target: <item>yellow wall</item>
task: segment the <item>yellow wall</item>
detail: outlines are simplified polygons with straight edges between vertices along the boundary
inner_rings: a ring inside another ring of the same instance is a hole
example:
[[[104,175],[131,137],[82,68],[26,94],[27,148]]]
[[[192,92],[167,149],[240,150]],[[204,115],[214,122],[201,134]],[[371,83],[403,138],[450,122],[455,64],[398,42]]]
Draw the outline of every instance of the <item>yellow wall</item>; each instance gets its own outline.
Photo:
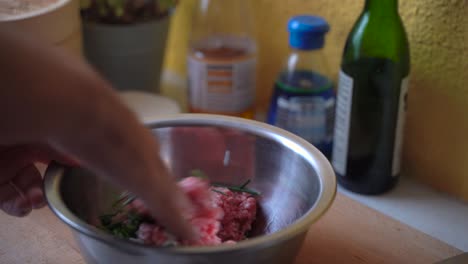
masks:
[[[404,168],[406,172],[444,191],[449,192],[468,200],[468,0],[400,0],[400,11],[407,29],[411,45],[412,63],[412,71],[409,96],[409,106],[404,153]],[[335,79],[337,73],[344,42],[351,27],[363,6],[364,0],[252,0],[256,15],[259,55],[257,103],[260,110],[266,109],[271,91],[273,79],[279,69],[288,50],[286,24],[291,16],[304,13],[320,15],[326,18],[332,26],[328,36],[325,50]],[[166,68],[183,76],[185,75],[185,59],[191,11],[195,3],[194,0],[182,0],[179,8],[174,17],[168,44],[169,49],[165,62]]]
[[[412,78],[409,96],[408,126],[406,131],[405,150],[405,168],[410,174],[427,182],[441,190],[452,193],[468,201],[468,0],[431,0],[418,1],[402,0],[402,12],[408,28],[412,51]]]

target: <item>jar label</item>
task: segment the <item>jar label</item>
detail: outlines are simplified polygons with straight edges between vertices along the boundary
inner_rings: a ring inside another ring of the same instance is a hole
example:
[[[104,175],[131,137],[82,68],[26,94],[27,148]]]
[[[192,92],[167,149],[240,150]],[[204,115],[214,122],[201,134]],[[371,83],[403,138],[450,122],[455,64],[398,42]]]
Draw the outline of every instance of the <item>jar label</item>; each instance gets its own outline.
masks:
[[[352,103],[353,87],[353,79],[342,71],[339,74],[336,110],[335,117],[335,124],[332,155],[332,163],[337,173],[344,176],[346,173],[349,138],[350,120]]]
[[[334,98],[324,98],[317,96],[295,96],[287,98],[283,97],[278,97],[277,102],[277,107],[276,120],[274,125],[289,131],[297,135],[314,144],[330,143],[332,139],[333,127]]]
[[[253,57],[246,57],[240,60],[218,62],[211,60],[210,61],[196,58],[193,55],[188,57],[189,98],[191,107],[199,111],[226,113],[235,114],[243,112],[253,105],[255,97],[255,73],[256,59]]]

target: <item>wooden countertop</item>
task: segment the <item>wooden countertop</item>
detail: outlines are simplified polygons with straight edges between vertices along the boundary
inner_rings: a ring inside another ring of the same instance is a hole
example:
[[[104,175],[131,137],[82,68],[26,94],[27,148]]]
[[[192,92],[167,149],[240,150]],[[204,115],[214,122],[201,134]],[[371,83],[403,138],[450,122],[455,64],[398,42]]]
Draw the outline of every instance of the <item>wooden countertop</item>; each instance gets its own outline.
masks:
[[[421,264],[434,263],[461,253],[459,250],[375,211],[339,193],[334,203],[326,215],[311,228],[301,251],[297,258],[296,264],[333,263],[404,263]],[[64,264],[84,263],[70,231],[47,207],[34,212],[28,217],[19,219],[0,214],[0,263],[8,264],[13,263]]]

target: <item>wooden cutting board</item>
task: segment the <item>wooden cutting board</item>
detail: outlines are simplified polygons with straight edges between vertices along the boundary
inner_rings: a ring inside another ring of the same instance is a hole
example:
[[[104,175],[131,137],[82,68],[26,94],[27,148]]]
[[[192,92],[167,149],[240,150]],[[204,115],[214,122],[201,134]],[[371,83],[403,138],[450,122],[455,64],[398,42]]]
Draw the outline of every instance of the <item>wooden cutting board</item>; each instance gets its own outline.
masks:
[[[403,263],[422,264],[433,263],[461,253],[459,250],[375,211],[339,193],[334,203],[326,215],[314,225],[311,228],[301,251],[297,258],[296,264],[330,263],[328,264],[343,263]],[[66,264],[84,263],[79,253],[79,249],[74,241],[70,231],[49,209],[45,208],[34,212],[28,217],[19,219],[0,214],[0,263],[5,264],[15,263],[60,264]]]

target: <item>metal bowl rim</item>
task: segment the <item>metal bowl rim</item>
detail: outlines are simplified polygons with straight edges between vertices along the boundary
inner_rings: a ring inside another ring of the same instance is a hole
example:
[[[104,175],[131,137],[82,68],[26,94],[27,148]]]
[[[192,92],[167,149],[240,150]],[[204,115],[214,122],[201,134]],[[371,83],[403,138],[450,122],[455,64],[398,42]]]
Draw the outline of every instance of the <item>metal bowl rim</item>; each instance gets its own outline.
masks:
[[[293,147],[301,152],[301,156],[309,162],[317,172],[320,185],[320,190],[315,204],[302,216],[289,226],[277,232],[252,238],[233,245],[203,246],[157,248],[118,238],[106,233],[82,220],[76,216],[67,208],[60,195],[59,188],[66,167],[55,163],[47,169],[44,179],[45,195],[49,206],[56,215],[71,228],[86,236],[99,240],[109,245],[123,249],[154,250],[163,254],[211,254],[229,251],[236,251],[248,249],[254,247],[264,247],[272,243],[276,244],[294,237],[307,231],[311,225],[319,219],[330,207],[335,197],[337,185],[334,171],[330,163],[318,149],[303,139],[289,132],[279,128],[257,121],[240,118],[207,114],[177,114],[161,117],[145,124],[150,129],[181,126],[214,126],[237,129],[271,139],[283,145],[289,144],[289,150]]]

